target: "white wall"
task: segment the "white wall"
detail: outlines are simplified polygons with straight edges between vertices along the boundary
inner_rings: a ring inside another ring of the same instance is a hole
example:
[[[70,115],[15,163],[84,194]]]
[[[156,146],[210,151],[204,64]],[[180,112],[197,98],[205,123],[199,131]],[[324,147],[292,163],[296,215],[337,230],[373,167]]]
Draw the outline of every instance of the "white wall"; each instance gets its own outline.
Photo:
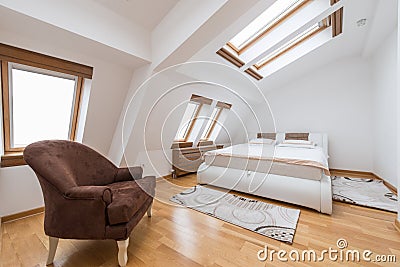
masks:
[[[94,67],[94,73],[87,114],[85,128],[83,136],[83,142],[104,154],[108,153],[109,148],[125,97],[129,87],[133,72],[133,68],[122,65],[117,62],[111,62],[102,58],[102,53],[95,54],[99,51],[103,49],[98,49],[97,44],[90,43],[92,52],[87,53],[87,43],[85,39],[76,38],[69,33],[62,32],[58,37],[49,30],[47,32],[52,39],[47,38],[43,39],[40,33],[35,33],[41,29],[35,28],[29,29],[30,25],[25,26],[31,33],[31,35],[23,34],[17,31],[10,32],[0,28],[0,42],[43,53],[63,58],[69,60],[89,65]],[[43,205],[42,194],[36,177],[29,167],[25,166],[0,169],[0,217],[39,207]],[[71,38],[74,38],[74,44],[70,43]],[[55,33],[60,33],[57,29]]]
[[[327,133],[329,138],[329,162],[330,168],[366,171],[372,171],[372,130],[370,121],[372,116],[371,102],[370,71],[368,62],[356,57],[333,62],[318,69],[280,88],[264,88],[266,96],[271,106],[272,112],[275,118],[276,127],[278,132],[320,132]]]
[[[400,4],[398,4],[398,12],[397,17],[398,15],[397,34],[397,60],[398,58],[397,68],[399,71],[400,67]],[[397,131],[400,132],[400,81],[400,77],[398,74],[397,77],[397,98],[396,96],[397,102]],[[396,165],[398,166],[397,173],[397,180],[398,178],[397,185],[397,192],[400,192],[400,141],[398,141],[397,144],[398,149],[397,150],[397,160]],[[400,201],[398,201],[398,212],[397,219],[400,223]]]
[[[397,141],[396,109],[397,77],[398,73],[397,64],[397,29],[395,29],[389,37],[382,41],[381,46],[377,48],[372,60],[372,73],[373,103],[372,107],[373,111],[373,145],[374,149],[373,154],[373,172],[394,186],[397,184]]]

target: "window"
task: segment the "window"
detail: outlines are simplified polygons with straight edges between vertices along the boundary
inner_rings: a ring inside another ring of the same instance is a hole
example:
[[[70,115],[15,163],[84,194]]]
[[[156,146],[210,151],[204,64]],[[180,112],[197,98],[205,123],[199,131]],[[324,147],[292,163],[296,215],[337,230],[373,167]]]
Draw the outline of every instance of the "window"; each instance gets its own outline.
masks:
[[[230,40],[220,49],[216,53],[220,56],[257,80],[261,80],[266,76],[296,60],[298,58],[310,52],[326,42],[342,33],[343,11],[343,6],[338,2],[341,0],[333,0],[329,1],[323,0],[277,0],[273,4]],[[323,38],[312,38],[322,32],[330,26],[332,30],[332,35],[327,34],[319,35]],[[273,67],[260,71],[272,62],[283,57],[287,57],[280,61],[275,62]],[[333,13],[327,17],[324,13],[329,9],[335,5]],[[270,46],[274,44],[274,49]],[[287,53],[293,50],[295,52]]]
[[[184,114],[176,137],[176,141],[186,141],[189,136],[199,112],[201,108],[201,104],[199,103],[193,102],[189,102],[187,106],[186,110]]]
[[[25,164],[22,157],[22,152],[27,145],[36,141],[52,139],[75,140],[80,106],[81,94],[85,78],[91,78],[93,69],[86,66],[36,53],[2,44],[0,44],[1,80],[3,111],[4,153],[1,163],[2,167],[12,166]]]
[[[263,58],[261,61],[254,65],[257,70],[258,70],[266,66],[266,65],[292,49],[296,46],[307,40],[309,38],[328,27],[327,23],[329,22],[326,18],[325,20],[314,25],[305,31],[298,35],[294,37],[294,38]]]
[[[184,113],[173,144],[171,148],[191,146],[200,141],[213,141],[217,136],[221,128],[219,124],[225,119],[226,115],[224,115],[223,110],[231,108],[231,104],[224,103],[201,96],[196,95],[192,95]]]
[[[217,107],[214,108],[210,118],[207,119],[207,123],[205,128],[201,137],[201,140],[208,140],[214,128],[222,111],[222,108],[217,106]]]
[[[266,10],[246,27],[240,32],[232,39],[227,44],[236,51],[239,55],[251,46],[257,39],[262,37],[275,27],[277,26],[308,3],[311,1],[309,0],[277,0],[271,7]]]

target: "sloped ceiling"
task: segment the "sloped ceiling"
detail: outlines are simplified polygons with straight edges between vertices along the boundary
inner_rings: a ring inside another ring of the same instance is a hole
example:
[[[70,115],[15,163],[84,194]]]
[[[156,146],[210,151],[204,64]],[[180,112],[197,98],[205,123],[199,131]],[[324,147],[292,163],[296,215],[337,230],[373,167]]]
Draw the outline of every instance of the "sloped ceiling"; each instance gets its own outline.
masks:
[[[156,27],[165,16],[175,5],[179,0],[116,0],[91,0],[105,7],[133,22],[142,26],[146,29],[151,31]]]
[[[352,0],[348,1],[342,0],[345,4],[344,11],[344,33],[329,42],[283,68],[258,82],[256,83],[264,90],[272,90],[299,78],[305,74],[317,69],[333,61],[343,58],[354,56],[370,56],[385,37],[389,35],[397,25],[397,0]],[[192,57],[192,60],[208,60],[227,64],[231,64],[214,53],[233,37],[232,33],[237,33],[246,25],[256,17],[258,13],[263,11],[262,6],[258,5],[246,13],[200,51]],[[367,24],[362,27],[358,27],[356,23],[358,19],[367,18]],[[263,7],[268,7],[266,3]]]

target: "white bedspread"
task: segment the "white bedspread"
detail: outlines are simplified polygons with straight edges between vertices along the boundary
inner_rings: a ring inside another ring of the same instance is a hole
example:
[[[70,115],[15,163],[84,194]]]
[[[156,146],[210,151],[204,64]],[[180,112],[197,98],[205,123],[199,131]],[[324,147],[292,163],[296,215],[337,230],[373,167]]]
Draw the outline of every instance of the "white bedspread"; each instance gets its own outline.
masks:
[[[316,167],[322,169],[326,175],[329,175],[328,161],[321,147],[316,146],[315,148],[311,149],[307,148],[287,147],[283,147],[271,145],[259,144],[247,144],[240,144],[221,149],[206,152],[205,155],[210,156],[219,156],[236,157],[261,160],[272,160],[277,162],[281,162],[289,164],[308,166]]]

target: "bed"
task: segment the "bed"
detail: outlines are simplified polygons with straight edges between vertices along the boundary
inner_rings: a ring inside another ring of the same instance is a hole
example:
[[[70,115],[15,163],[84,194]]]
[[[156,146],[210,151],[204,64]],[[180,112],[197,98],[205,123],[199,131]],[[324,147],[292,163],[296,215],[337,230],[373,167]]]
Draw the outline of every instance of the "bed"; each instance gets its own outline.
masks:
[[[327,214],[332,214],[332,202],[331,181],[328,164],[328,139],[326,134],[314,133],[259,133],[256,142],[241,144],[222,149],[207,152],[203,155],[205,162],[200,165],[197,176],[198,184],[206,184],[251,194],[308,207]],[[313,147],[301,146],[306,140],[311,143]],[[266,139],[275,141],[271,143],[257,142],[257,141]]]

